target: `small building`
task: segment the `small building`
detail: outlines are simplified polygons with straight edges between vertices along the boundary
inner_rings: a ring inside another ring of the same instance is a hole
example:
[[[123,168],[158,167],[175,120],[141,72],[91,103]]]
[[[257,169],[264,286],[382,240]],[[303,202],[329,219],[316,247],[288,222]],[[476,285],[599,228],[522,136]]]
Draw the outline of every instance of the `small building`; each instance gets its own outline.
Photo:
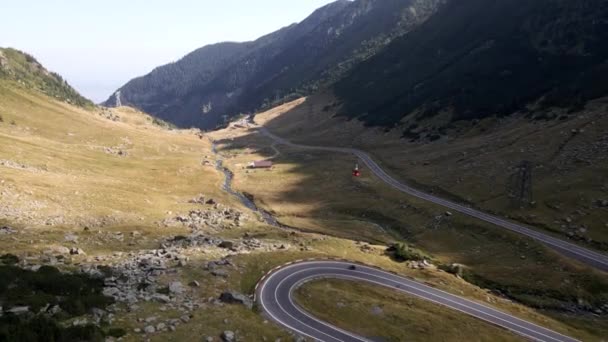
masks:
[[[272,168],[273,166],[273,162],[269,160],[265,160],[261,161],[255,161],[249,164],[248,167],[252,169],[265,169]]]

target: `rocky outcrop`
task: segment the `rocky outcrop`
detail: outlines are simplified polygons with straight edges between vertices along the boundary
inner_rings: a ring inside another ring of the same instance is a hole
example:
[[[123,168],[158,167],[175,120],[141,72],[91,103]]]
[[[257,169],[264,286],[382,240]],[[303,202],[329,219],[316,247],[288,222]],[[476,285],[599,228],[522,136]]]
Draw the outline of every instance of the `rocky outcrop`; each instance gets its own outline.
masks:
[[[225,208],[221,205],[216,203],[212,209],[200,210],[191,210],[188,214],[176,216],[165,220],[161,222],[161,225],[167,227],[183,226],[188,227],[195,231],[211,228],[220,230],[240,227],[248,220],[248,216],[242,212],[231,208]],[[209,199],[204,203],[209,203]]]
[[[0,235],[8,235],[17,233],[18,232],[14,229],[8,226],[4,226],[0,227]]]
[[[219,300],[224,303],[231,304],[239,304],[243,305],[249,309],[253,309],[253,300],[247,296],[242,294],[235,291],[226,291],[220,295]]]

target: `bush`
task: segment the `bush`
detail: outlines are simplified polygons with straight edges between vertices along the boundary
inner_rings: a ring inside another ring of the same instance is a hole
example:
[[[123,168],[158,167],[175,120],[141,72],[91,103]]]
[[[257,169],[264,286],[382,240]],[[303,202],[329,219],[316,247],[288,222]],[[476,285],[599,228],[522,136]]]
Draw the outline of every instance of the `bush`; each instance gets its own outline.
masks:
[[[16,256],[12,254],[6,254],[1,256],[0,257],[0,262],[4,263],[6,265],[14,265],[18,263],[19,262],[19,258]]]
[[[93,279],[83,275],[63,274],[56,268],[48,266],[43,266],[36,272],[25,270],[12,266],[0,266],[0,301],[5,307],[22,306],[29,306],[32,311],[36,311],[48,304],[53,305],[59,305],[63,310],[72,315],[82,315],[94,308],[104,308],[113,303],[113,299],[102,295],[103,287],[103,280]],[[4,256],[4,260],[15,261],[10,255]]]
[[[124,329],[120,328],[112,328],[111,330],[110,328],[106,334],[106,336],[117,338],[120,338],[126,335],[127,333]]]
[[[388,252],[392,252],[393,257],[397,260],[402,262],[407,261],[421,261],[425,259],[421,254],[416,251],[412,249],[404,243],[398,243],[389,248]]]
[[[3,122],[4,122],[4,120],[1,114],[0,117],[0,123]]]
[[[104,334],[100,329],[92,325],[64,328],[59,325],[55,320],[41,316],[29,319],[21,316],[6,316],[0,319],[0,341],[19,341],[28,342],[51,341],[57,342],[82,341],[90,341],[95,342],[104,340]]]

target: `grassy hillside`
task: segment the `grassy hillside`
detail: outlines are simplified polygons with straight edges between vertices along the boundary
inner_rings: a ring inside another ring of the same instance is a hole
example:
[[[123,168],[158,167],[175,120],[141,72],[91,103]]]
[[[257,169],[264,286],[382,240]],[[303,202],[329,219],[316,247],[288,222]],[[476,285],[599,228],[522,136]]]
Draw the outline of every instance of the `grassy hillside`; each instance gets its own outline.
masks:
[[[384,253],[383,245],[394,239],[364,218],[354,225],[350,216],[321,215],[313,221],[308,218],[309,212],[289,201],[282,201],[295,215],[293,223],[328,235],[276,229],[259,222],[254,215],[221,190],[222,175],[213,169],[214,157],[207,139],[199,139],[195,131],[172,130],[143,113],[127,108],[89,110],[73,106],[20,86],[14,81],[0,81],[0,191],[3,200],[0,204],[0,226],[2,230],[0,249],[15,256],[1,256],[0,262],[17,260],[13,267],[30,268],[46,265],[37,272],[0,267],[4,279],[17,279],[30,292],[17,291],[5,282],[0,282],[0,294],[11,298],[3,303],[4,311],[18,302],[43,308],[49,303],[58,302],[70,309],[70,314],[52,316],[63,325],[84,320],[95,323],[92,307],[105,308],[105,298],[62,297],[61,301],[55,299],[55,293],[65,293],[70,289],[62,279],[63,288],[48,285],[63,277],[56,270],[79,273],[82,269],[100,270],[109,274],[105,280],[110,283],[131,277],[142,267],[141,258],[161,259],[154,256],[170,241],[180,241],[201,235],[234,242],[239,248],[237,252],[226,250],[213,244],[171,249],[183,262],[166,259],[167,271],[153,280],[159,294],[166,293],[169,283],[178,281],[185,285],[196,280],[201,287],[187,287],[185,297],[174,297],[177,304],[141,300],[134,305],[120,301],[108,306],[113,318],[108,320],[106,312],[100,326],[104,333],[124,335],[123,340],[183,341],[202,336],[218,339],[223,330],[233,330],[242,340],[291,339],[290,335],[278,326],[269,323],[255,311],[236,305],[218,305],[207,300],[230,288],[250,295],[261,276],[276,266],[302,258],[319,257],[342,257],[379,266],[480,301],[495,300],[500,307],[554,328],[584,338],[591,336],[579,328],[571,327],[522,306],[505,301],[441,271],[411,269],[407,264],[397,263]],[[242,210],[252,218],[237,228],[224,221],[217,226],[200,225],[196,230],[186,226],[166,226],[159,222],[194,210],[213,211],[213,206],[188,202],[202,193],[223,205],[220,209]],[[100,339],[99,330],[71,329],[61,333],[56,323],[41,315],[30,321],[23,317],[24,331],[47,326],[58,336],[90,336]],[[252,183],[250,191],[274,209],[274,203],[260,187],[283,192],[284,177],[273,178],[275,186],[265,186],[275,174],[267,173]],[[234,167],[237,162],[262,157],[250,154],[239,155],[226,163],[238,173],[237,184],[240,189],[247,189],[243,181],[244,170]],[[225,259],[230,260],[230,265],[221,268],[227,276],[214,276],[206,265]],[[449,330],[456,330],[466,317],[460,317],[443,325]],[[356,241],[362,237],[381,245],[363,249]],[[145,335],[143,328],[166,324],[166,330]],[[258,240],[262,248],[241,249],[244,243]],[[304,190],[301,195],[292,199],[317,201],[317,195],[310,196]],[[16,326],[15,320],[4,321],[5,313],[1,325]],[[428,316],[438,320],[442,316],[430,310]],[[124,273],[123,267],[132,263],[134,269]],[[96,277],[94,290],[99,291],[100,280]],[[297,182],[300,176],[295,172],[291,181]],[[330,187],[319,187],[319,191],[331,191]],[[415,319],[409,311],[400,314]],[[282,207],[276,207],[277,214],[282,215]],[[76,248],[78,254],[64,251]],[[229,136],[233,131],[219,132]]]
[[[254,195],[258,205],[274,213],[282,223],[310,231],[377,243],[405,241],[430,255],[436,262],[446,265],[457,263],[466,265],[463,277],[469,282],[536,309],[569,325],[601,335],[608,329],[602,322],[608,281],[605,275],[562,256],[528,239],[461,215],[446,217],[445,209],[405,195],[390,188],[363,168],[363,178],[351,179],[351,169],[356,161],[354,157],[329,153],[303,151],[278,145],[251,130],[233,129],[219,134],[226,154],[232,156],[230,167],[236,171],[235,185],[240,190]],[[361,123],[335,117],[335,97],[320,95],[287,104],[256,116],[256,120],[277,134],[305,144],[333,146],[355,146],[366,150],[395,177],[420,188],[454,200],[471,204],[523,222],[552,234],[600,249],[606,242],[604,223],[606,208],[597,206],[597,200],[606,197],[603,187],[604,154],[593,149],[602,142],[605,123],[602,103],[592,104],[587,111],[579,113],[580,121],[555,121],[540,123],[519,117],[509,124],[488,120],[458,132],[460,138],[426,144],[402,139],[399,133],[367,128]],[[513,210],[503,182],[515,171],[504,165],[517,165],[533,153],[555,159],[555,167],[548,163],[536,167],[534,172],[535,206]],[[241,168],[251,160],[273,158],[276,168],[272,171],[248,171]],[[595,156],[591,164],[585,167],[572,155],[584,151]],[[584,122],[593,123],[597,129],[584,128],[582,136],[571,139],[572,129],[579,133]],[[553,167],[561,169],[560,177],[550,177]],[[549,209],[557,204],[560,209]]]
[[[134,106],[181,127],[196,127],[212,129],[225,124],[224,120],[245,112],[252,112],[262,107],[268,108],[289,99],[313,92],[320,87],[341,77],[354,66],[378,52],[392,40],[408,32],[431,16],[446,0],[340,0],[321,7],[301,22],[281,29],[251,42],[241,43],[225,43],[204,47],[171,64],[160,67],[147,75],[132,81],[120,88],[121,103]],[[117,102],[115,93],[105,104],[113,105]]]
[[[0,81],[0,157],[2,201],[0,205],[0,219],[31,224],[90,227],[130,223],[150,224],[189,199],[208,188],[214,189],[221,177],[210,167],[204,169],[201,165],[202,157],[209,148],[208,142],[197,138],[194,134],[169,130],[155,124],[150,117],[128,108],[115,109],[110,112],[102,109],[82,109],[50,100],[46,96],[21,89],[12,82]]]
[[[436,127],[427,127],[422,135],[443,134],[440,130],[459,120],[473,120],[495,115],[504,116],[517,112],[557,106],[578,110],[589,100],[608,94],[607,71],[608,48],[604,42],[608,39],[608,5],[602,0],[571,1],[565,0],[541,0],[537,1],[515,0],[473,0],[465,2],[451,1],[421,26],[391,43],[385,50],[354,69],[349,76],[336,84],[335,92],[344,103],[341,114],[351,118],[359,118],[367,124],[391,127],[396,125],[405,130],[421,121],[443,114],[448,117]]]
[[[7,80],[12,80],[29,89],[35,89],[59,100],[82,107],[92,107],[93,103],[82,96],[75,90],[58,74],[47,70],[32,56],[26,53],[10,48],[0,48],[0,79]]]

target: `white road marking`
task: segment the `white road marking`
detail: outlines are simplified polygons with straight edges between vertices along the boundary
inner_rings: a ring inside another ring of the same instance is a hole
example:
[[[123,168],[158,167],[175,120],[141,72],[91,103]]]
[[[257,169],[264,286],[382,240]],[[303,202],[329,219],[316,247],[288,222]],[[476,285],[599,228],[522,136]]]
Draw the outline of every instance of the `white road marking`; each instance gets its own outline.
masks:
[[[461,312],[506,329],[522,336],[538,341],[577,341],[572,338],[545,328],[531,322],[526,321],[483,304],[472,301],[406,278],[369,266],[361,265],[355,270],[348,271],[354,275],[335,274],[327,273],[333,270],[343,272],[354,263],[339,261],[312,261],[281,266],[279,271],[273,271],[262,284],[259,294],[260,301],[265,312],[269,314],[276,322],[288,328],[315,339],[319,338],[295,329],[267,309],[263,295],[267,284],[278,274],[283,274],[291,269],[308,266],[304,269],[289,273],[279,282],[274,290],[273,297],[281,312],[300,324],[329,337],[333,340],[340,340],[300,321],[286,310],[280,303],[277,290],[282,287],[285,282],[304,272],[308,272],[318,269],[321,273],[301,279],[289,288],[288,293],[289,304],[301,314],[315,321],[319,324],[344,334],[358,341],[369,341],[362,337],[358,336],[313,317],[292,301],[292,291],[303,283],[316,278],[333,278],[362,281],[394,289],[395,285],[399,285],[398,290],[417,297],[452,309]],[[384,282],[365,278],[364,275],[383,280]],[[547,335],[547,332],[565,338],[561,339]],[[338,264],[344,266],[343,268],[335,266]],[[367,270],[370,272],[364,272],[360,270]],[[539,330],[533,330],[534,326]],[[524,323],[529,326],[521,325]]]

